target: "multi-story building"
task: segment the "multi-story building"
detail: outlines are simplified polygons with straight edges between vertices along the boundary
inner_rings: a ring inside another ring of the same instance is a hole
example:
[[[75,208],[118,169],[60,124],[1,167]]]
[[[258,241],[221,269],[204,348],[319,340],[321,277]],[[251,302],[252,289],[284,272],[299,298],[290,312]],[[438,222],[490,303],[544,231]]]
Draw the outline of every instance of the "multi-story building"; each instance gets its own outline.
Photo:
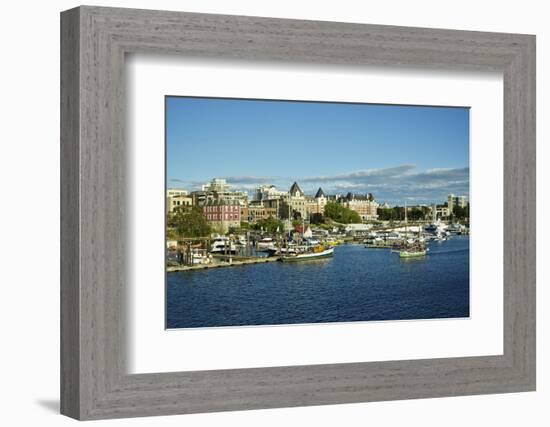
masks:
[[[213,178],[210,183],[202,185],[202,189],[199,191],[195,191],[190,194],[193,198],[193,203],[198,206],[204,206],[209,200],[222,199],[237,200],[242,207],[246,207],[248,204],[248,193],[241,191],[232,191],[229,185],[225,179],[217,178]]]
[[[167,197],[181,196],[185,196],[188,195],[188,191],[183,189],[169,188],[167,190]]]
[[[447,218],[450,216],[451,212],[448,206],[436,206],[435,210],[436,214],[436,218]]]
[[[241,200],[244,199],[248,200],[248,195],[246,192],[238,191],[232,191],[230,184],[227,183],[226,179],[218,178],[213,178],[209,183],[202,185],[201,191],[196,193],[206,196],[206,198],[228,198]]]
[[[308,202],[307,206],[308,212],[308,216],[311,216],[313,214],[323,214],[326,204],[328,200],[322,189],[323,188],[319,188],[317,192],[313,198],[308,198]]]
[[[306,218],[308,214],[308,206],[306,197],[304,193],[296,182],[294,182],[291,187],[285,201],[289,209],[290,217],[292,217],[296,212],[302,218]]]
[[[447,206],[449,210],[449,214],[452,214],[454,206],[455,207],[465,208],[467,204],[466,196],[456,196],[453,194],[449,194],[447,200]]]
[[[228,192],[230,187],[227,183],[226,179],[218,178],[213,178],[209,183],[202,185],[202,191],[205,192],[214,192],[222,194]]]
[[[183,190],[175,189],[168,189],[166,199],[166,208],[167,212],[172,213],[175,209],[179,207],[192,206],[193,204],[193,198],[188,195],[187,191]]]
[[[266,206],[260,202],[254,201],[249,204],[247,208],[241,211],[242,213],[246,212],[246,216],[243,216],[242,219],[252,223],[271,217],[277,218],[277,207],[270,207]]]
[[[277,188],[273,185],[262,185],[255,190],[254,196],[254,200],[257,201],[273,200],[280,199],[288,194],[284,191],[277,190]]]
[[[211,198],[206,200],[202,207],[204,216],[215,232],[224,234],[228,232],[229,228],[234,227],[240,227],[241,221],[241,206],[238,200],[232,199]]]
[[[349,193],[344,197],[339,198],[338,201],[340,203],[345,207],[354,211],[357,212],[363,221],[373,220],[377,220],[378,218],[377,210],[379,205],[375,202],[372,194],[370,193],[367,195],[361,195]]]

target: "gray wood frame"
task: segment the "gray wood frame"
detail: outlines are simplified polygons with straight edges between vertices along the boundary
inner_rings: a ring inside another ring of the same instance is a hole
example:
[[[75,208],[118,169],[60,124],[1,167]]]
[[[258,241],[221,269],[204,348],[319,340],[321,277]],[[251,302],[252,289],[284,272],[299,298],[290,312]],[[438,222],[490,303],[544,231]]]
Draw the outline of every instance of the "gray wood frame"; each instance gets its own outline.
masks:
[[[232,16],[82,6],[61,13],[61,413],[79,419],[95,419],[343,403],[535,390],[535,36],[508,34]],[[443,68],[454,70],[488,70],[504,72],[504,355],[494,356],[300,366],[128,375],[125,369],[125,222],[124,57],[131,52],[167,53],[198,57],[235,58],[352,65],[368,64]]]

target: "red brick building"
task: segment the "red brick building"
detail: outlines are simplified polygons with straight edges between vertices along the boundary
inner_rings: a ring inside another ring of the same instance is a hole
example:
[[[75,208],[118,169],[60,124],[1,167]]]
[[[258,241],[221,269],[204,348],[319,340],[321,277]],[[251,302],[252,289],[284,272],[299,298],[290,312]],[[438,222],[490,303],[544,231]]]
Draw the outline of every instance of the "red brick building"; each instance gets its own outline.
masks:
[[[223,199],[208,199],[202,207],[204,216],[212,227],[214,231],[221,233],[227,233],[230,227],[240,227],[241,219],[241,206],[237,200]]]

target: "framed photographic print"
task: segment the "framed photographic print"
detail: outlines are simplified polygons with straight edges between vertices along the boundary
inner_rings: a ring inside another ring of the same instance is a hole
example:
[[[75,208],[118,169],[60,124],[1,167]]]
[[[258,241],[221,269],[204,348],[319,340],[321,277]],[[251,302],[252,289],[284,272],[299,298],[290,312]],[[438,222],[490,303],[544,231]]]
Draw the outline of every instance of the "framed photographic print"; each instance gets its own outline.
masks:
[[[166,328],[183,328],[469,317],[469,108],[245,99],[202,98],[166,96],[167,228],[167,253]],[[190,164],[189,159],[202,159]]]
[[[535,36],[94,7],[83,6],[62,13],[61,137],[62,175],[61,391],[62,413],[78,419],[98,419],[535,390]]]

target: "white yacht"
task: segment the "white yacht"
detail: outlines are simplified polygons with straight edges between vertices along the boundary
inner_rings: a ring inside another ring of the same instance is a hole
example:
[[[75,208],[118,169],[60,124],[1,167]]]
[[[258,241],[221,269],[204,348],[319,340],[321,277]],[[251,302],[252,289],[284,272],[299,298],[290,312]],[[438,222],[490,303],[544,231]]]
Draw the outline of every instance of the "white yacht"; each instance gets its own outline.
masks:
[[[262,239],[257,242],[256,247],[257,251],[270,251],[276,249],[276,247],[275,243],[273,239],[269,237],[267,237]]]
[[[232,255],[236,253],[236,245],[232,242],[227,237],[221,236],[215,238],[211,243],[211,248],[210,253],[215,254],[232,254]]]

